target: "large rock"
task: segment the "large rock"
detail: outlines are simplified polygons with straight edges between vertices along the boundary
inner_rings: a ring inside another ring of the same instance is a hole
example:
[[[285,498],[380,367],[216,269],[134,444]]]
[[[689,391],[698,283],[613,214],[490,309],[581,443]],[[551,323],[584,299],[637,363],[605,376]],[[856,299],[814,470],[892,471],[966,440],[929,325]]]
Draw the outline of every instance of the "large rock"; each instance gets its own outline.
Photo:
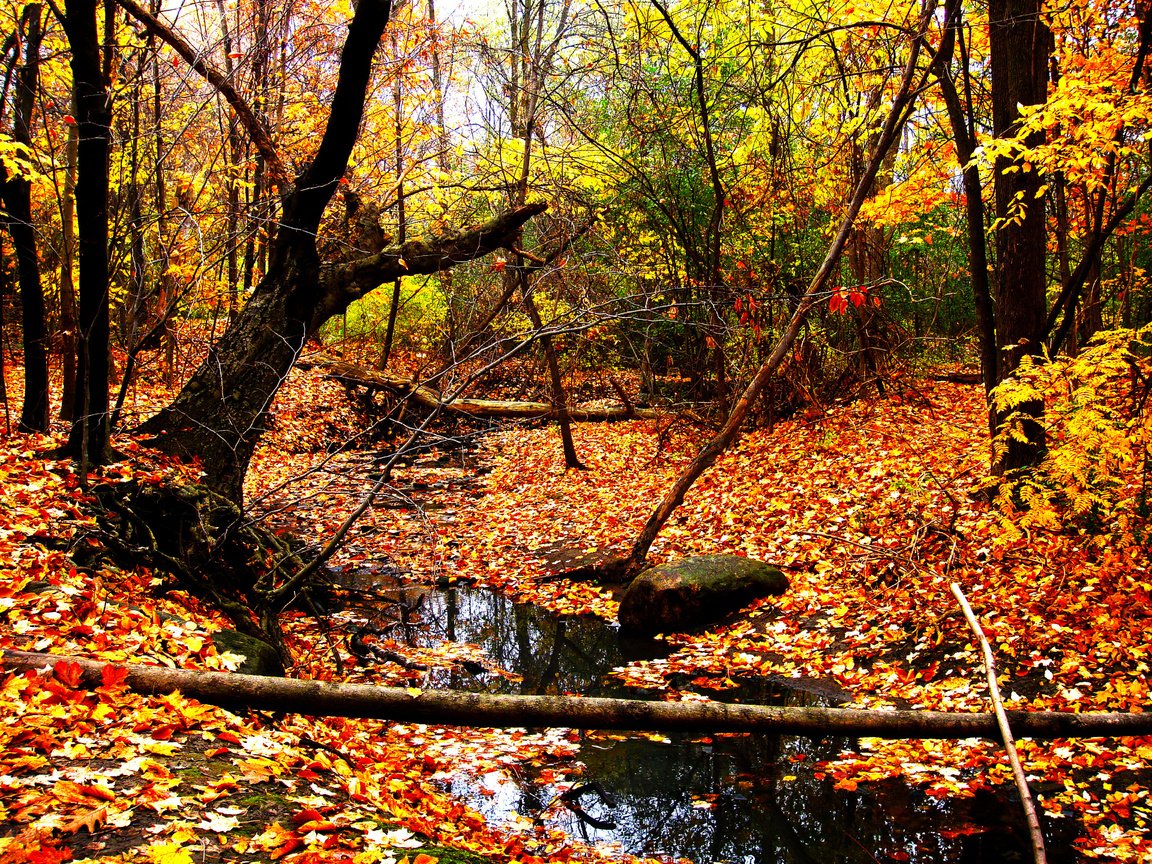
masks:
[[[649,635],[698,628],[715,622],[759,597],[783,593],[788,587],[787,577],[778,569],[763,562],[729,555],[707,555],[688,558],[644,571],[631,583],[621,600],[618,616],[621,626],[626,630]]]
[[[219,654],[227,652],[245,657],[236,671],[242,674],[280,677],[284,676],[284,669],[278,652],[275,647],[260,639],[232,630],[220,630],[212,633],[212,639]]]

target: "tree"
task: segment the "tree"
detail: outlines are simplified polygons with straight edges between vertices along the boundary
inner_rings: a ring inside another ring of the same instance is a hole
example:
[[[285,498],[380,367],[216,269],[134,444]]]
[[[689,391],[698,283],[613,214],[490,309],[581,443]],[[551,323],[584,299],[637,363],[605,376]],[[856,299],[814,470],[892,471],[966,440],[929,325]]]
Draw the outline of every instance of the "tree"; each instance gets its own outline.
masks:
[[[77,347],[77,383],[72,425],[65,452],[82,463],[103,461],[108,457],[109,357],[109,298],[108,223],[109,162],[111,112],[106,77],[102,66],[97,21],[98,0],[66,0],[64,27],[71,50],[75,120],[78,131],[76,205],[78,224],[79,297]]]
[[[996,346],[998,350],[998,380],[1002,381],[1014,372],[1024,355],[1042,356],[1047,308],[1046,220],[1040,171],[1022,159],[999,158],[995,163],[996,263]],[[1051,36],[1043,20],[1041,0],[989,0],[989,31],[993,132],[998,137],[1014,137],[1023,107],[1041,105],[1046,99]],[[994,460],[994,469],[1001,474],[1036,464],[1044,453],[1044,432],[1040,421],[1044,404],[1033,400],[1015,408],[1023,418],[1023,438],[1009,437],[1005,452]],[[1043,143],[1043,136],[1035,132],[1023,141],[1027,148]],[[997,417],[997,427],[1007,418]]]
[[[202,460],[208,485],[236,501],[242,500],[244,475],[274,397],[307,340],[327,320],[362,295],[399,276],[433,273],[511,244],[523,223],[546,208],[544,204],[528,204],[500,214],[485,223],[391,246],[375,254],[345,262],[321,262],[315,242],[323,212],[344,175],[359,132],[375,52],[391,14],[389,0],[363,0],[357,6],[342,49],[337,83],[323,135],[316,153],[294,181],[282,180],[282,218],[270,251],[268,270],[234,321],[170,406],[148,421],[141,429],[157,434],[160,446],[173,453]],[[181,53],[224,94],[274,173],[283,165],[264,127],[225,80],[167,27],[128,0],[122,0],[122,6]]]
[[[510,31],[514,40],[508,55],[512,73],[504,87],[508,97],[508,112],[512,136],[522,142],[519,170],[510,192],[510,204],[521,207],[526,201],[532,165],[533,142],[541,132],[544,89],[547,77],[551,74],[557,50],[567,36],[571,7],[571,0],[562,0],[558,10],[555,31],[545,44],[544,38],[547,0],[524,0],[508,7]],[[538,285],[532,284],[525,254],[517,250],[516,267],[505,271],[505,297],[518,290],[532,326],[538,332],[549,373],[552,401],[557,413],[566,468],[584,468],[576,452],[557,350],[552,336],[545,331],[534,293]],[[522,238],[517,238],[517,249],[523,245]]]
[[[6,213],[4,221],[13,240],[18,264],[22,313],[25,372],[25,386],[20,428],[30,431],[47,431],[49,422],[49,400],[47,346],[48,336],[45,315],[45,302],[40,276],[35,227],[32,220],[31,181],[26,173],[11,174],[5,169],[0,169],[0,193]],[[14,101],[14,139],[30,155],[32,141],[31,128],[38,85],[41,38],[41,5],[30,2],[21,13],[20,26],[23,36],[24,58],[16,78]]]

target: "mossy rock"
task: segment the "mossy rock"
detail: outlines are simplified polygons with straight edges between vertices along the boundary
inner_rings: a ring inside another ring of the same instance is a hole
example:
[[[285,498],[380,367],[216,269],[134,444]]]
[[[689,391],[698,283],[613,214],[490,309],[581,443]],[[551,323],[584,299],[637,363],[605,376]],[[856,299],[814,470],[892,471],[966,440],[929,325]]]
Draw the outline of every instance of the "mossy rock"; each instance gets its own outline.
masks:
[[[621,626],[626,631],[648,635],[700,628],[716,622],[759,597],[782,594],[788,587],[787,577],[777,568],[761,561],[728,555],[707,555],[688,558],[655,567],[643,572],[631,583],[621,599],[618,616]]]
[[[245,658],[236,671],[242,674],[283,677],[284,671],[280,656],[276,648],[260,639],[232,630],[219,630],[212,634],[213,643],[219,653],[229,652],[234,654],[241,655]]]

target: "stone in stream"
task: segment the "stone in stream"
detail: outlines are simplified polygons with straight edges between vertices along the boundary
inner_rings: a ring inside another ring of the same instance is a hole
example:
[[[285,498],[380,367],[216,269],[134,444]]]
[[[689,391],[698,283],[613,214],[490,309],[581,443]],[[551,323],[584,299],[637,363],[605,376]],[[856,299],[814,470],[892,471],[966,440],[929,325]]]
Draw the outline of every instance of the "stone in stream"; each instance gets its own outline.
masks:
[[[715,622],[759,597],[783,593],[788,587],[787,577],[777,568],[760,561],[729,555],[706,555],[688,558],[651,568],[643,572],[629,585],[620,602],[618,617],[623,630],[652,635],[702,627]]]

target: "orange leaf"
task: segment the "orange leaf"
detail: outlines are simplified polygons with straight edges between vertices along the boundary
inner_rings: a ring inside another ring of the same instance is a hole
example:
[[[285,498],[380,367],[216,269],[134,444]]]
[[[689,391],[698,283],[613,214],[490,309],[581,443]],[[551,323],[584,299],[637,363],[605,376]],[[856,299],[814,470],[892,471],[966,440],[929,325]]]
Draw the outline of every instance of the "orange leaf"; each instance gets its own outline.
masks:
[[[304,840],[298,837],[289,837],[283,844],[276,849],[270,852],[269,857],[273,860],[278,860],[289,854],[304,845]]]
[[[52,794],[59,800],[66,803],[90,803],[90,798],[111,802],[115,800],[115,793],[106,787],[89,784],[79,784],[65,780],[60,780],[55,783]]]

